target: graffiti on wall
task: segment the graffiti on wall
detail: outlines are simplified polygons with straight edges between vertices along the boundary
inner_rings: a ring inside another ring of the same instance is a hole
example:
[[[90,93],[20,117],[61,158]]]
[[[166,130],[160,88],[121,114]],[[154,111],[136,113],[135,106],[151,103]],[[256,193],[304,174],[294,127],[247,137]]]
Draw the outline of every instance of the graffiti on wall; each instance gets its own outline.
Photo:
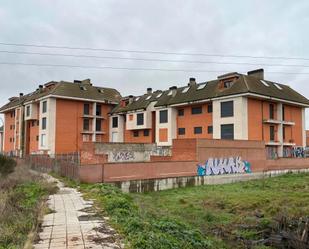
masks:
[[[293,147],[292,152],[292,156],[296,158],[304,158],[305,156],[305,151],[303,147]]]
[[[216,175],[225,174],[246,173],[251,173],[251,165],[248,161],[244,161],[239,157],[232,157],[228,158],[210,158],[206,161],[204,165],[202,164],[198,164],[197,166],[197,170],[198,176],[203,176]]]
[[[118,162],[127,161],[131,161],[135,159],[135,157],[134,152],[130,151],[120,151],[118,152],[114,152],[112,153],[113,161]]]

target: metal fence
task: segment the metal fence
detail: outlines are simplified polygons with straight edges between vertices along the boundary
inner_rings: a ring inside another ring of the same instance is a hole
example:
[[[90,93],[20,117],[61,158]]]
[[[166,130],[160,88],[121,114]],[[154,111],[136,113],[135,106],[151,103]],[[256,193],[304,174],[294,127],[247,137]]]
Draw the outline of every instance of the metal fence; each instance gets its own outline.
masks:
[[[81,155],[77,152],[73,152],[75,153],[58,154],[52,155],[30,155],[25,157],[25,160],[28,165],[33,169],[38,171],[47,173],[52,172],[54,172],[62,176],[68,177],[72,179],[79,179],[80,156]]]

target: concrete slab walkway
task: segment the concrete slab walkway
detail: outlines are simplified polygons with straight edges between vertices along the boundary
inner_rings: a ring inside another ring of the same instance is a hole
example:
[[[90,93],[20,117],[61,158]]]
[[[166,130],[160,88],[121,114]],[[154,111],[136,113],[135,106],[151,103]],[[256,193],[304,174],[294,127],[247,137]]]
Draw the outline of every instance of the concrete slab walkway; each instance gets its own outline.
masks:
[[[90,201],[85,201],[82,196],[82,194],[75,189],[66,187],[62,183],[55,179],[50,177],[50,180],[57,181],[57,184],[60,189],[58,193],[49,197],[48,204],[49,208],[55,212],[45,215],[42,225],[42,230],[39,234],[40,240],[34,246],[35,249],[94,249],[100,248],[113,249],[119,249],[123,247],[119,241],[119,237],[113,229],[107,225],[105,221],[96,216],[92,209],[93,203]]]

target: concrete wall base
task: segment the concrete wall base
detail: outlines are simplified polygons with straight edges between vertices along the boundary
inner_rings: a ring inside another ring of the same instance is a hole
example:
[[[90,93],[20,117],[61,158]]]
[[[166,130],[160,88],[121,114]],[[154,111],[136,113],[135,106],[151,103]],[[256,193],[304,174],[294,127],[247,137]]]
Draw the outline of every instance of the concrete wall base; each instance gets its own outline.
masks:
[[[291,170],[288,169],[284,170],[274,170],[254,173],[246,174],[232,174],[212,176],[196,176],[182,177],[159,179],[138,180],[118,182],[112,183],[122,189],[123,192],[130,193],[138,193],[154,191],[158,191],[183,187],[192,186],[209,185],[226,184],[236,182],[246,181],[265,178],[269,177],[273,177],[289,173],[309,173],[309,169],[295,169]]]

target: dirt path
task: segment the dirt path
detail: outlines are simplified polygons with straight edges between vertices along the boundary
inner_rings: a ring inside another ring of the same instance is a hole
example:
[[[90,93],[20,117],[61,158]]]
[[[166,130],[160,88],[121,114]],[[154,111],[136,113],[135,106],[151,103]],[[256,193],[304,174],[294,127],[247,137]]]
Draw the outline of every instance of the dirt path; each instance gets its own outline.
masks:
[[[53,213],[45,215],[42,226],[42,230],[39,234],[40,240],[34,246],[35,249],[70,249],[95,249],[99,248],[114,249],[118,249],[122,248],[119,242],[119,237],[112,228],[107,225],[105,221],[95,216],[92,210],[93,203],[89,201],[85,201],[80,193],[76,189],[65,187],[61,182],[51,177],[50,180],[57,181],[60,190],[57,194],[49,196],[48,205],[50,209],[55,211]]]

